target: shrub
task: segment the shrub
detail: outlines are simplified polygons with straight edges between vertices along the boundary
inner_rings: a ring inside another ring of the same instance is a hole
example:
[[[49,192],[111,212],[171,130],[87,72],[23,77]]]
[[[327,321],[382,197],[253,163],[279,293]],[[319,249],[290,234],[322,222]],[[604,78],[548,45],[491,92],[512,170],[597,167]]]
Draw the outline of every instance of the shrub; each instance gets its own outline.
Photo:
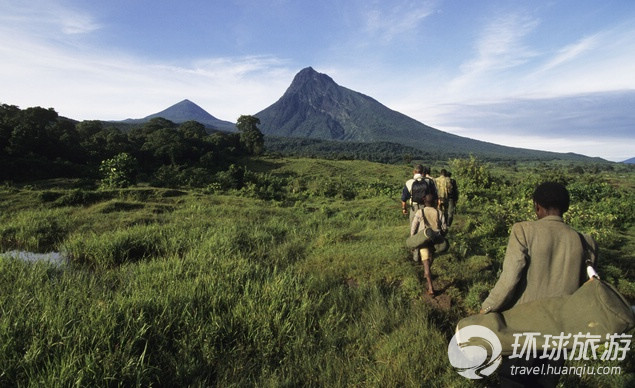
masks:
[[[460,185],[459,189],[463,197],[470,199],[479,194],[484,192],[491,187],[493,180],[489,167],[478,159],[471,155],[470,159],[454,159],[450,161],[450,168],[453,174],[453,177],[460,181]]]
[[[107,159],[102,161],[99,169],[102,176],[102,179],[100,183],[100,188],[124,188],[132,185],[135,183],[137,170],[137,160],[128,153],[121,153],[110,159]]]
[[[245,170],[233,164],[229,166],[228,170],[216,173],[214,177],[213,182],[219,184],[223,190],[238,189],[242,187],[243,183]]]

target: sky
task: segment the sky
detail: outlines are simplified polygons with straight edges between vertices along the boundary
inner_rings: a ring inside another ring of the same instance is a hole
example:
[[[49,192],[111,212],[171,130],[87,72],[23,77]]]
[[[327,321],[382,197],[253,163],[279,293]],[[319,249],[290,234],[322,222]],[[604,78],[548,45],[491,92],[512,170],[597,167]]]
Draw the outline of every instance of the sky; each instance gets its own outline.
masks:
[[[255,114],[276,102],[284,93],[296,73],[308,66],[328,75],[338,84],[369,96],[392,109],[438,129],[458,135],[509,146],[561,152],[573,152],[618,162],[635,156],[635,1],[537,0],[428,0],[269,0],[107,0],[0,0],[0,102],[25,108],[34,106],[53,107],[60,115],[78,120],[116,120],[143,118],[188,98],[219,119],[235,122],[241,114]]]

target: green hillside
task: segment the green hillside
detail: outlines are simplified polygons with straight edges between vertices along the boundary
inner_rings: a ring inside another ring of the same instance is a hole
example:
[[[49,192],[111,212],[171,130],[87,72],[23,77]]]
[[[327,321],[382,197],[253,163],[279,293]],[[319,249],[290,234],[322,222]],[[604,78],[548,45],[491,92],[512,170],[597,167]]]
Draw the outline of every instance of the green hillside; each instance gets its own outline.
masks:
[[[459,182],[461,193],[456,220],[449,234],[451,249],[436,259],[432,268],[439,295],[434,299],[425,298],[421,267],[412,263],[404,241],[408,233],[407,220],[401,216],[398,197],[404,181],[411,175],[411,166],[352,161],[265,157],[250,159],[202,188],[157,188],[144,184],[122,189],[79,189],[76,180],[33,181],[21,186],[0,186],[0,251],[62,252],[70,261],[62,266],[0,257],[0,371],[0,386],[88,386],[121,385],[132,386],[493,386],[497,377],[474,382],[458,375],[447,361],[447,346],[459,318],[475,313],[498,276],[511,223],[532,217],[529,195],[536,183],[550,178],[566,182],[574,201],[565,221],[596,238],[601,247],[600,274],[633,301],[635,297],[635,277],[632,266],[635,243],[635,173],[629,166],[556,163],[519,164],[509,167],[484,164],[477,159],[460,159],[432,166],[435,172],[447,166]],[[627,386],[635,381],[633,353],[618,364],[623,372],[616,376],[564,376],[565,386]]]
[[[468,153],[452,147],[435,147],[421,148],[388,141],[368,142],[361,142],[334,140],[325,140],[309,138],[265,136],[265,147],[268,153],[290,156],[329,159],[366,160],[387,163],[402,163],[416,160],[441,162],[453,158],[460,158],[476,154],[479,158],[492,162],[504,162],[508,163],[538,161],[557,161],[611,163],[600,158],[594,158],[572,153],[561,153],[526,150],[515,152],[512,148],[501,152],[480,152],[476,149]]]

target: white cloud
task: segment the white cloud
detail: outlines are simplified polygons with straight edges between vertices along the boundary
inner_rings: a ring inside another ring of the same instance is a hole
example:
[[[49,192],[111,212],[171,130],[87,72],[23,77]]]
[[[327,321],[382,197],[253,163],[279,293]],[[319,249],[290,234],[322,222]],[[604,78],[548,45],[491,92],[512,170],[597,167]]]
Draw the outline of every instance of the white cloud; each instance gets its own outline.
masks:
[[[5,28],[11,28],[19,31],[24,34],[30,34],[37,35],[43,38],[49,38],[57,37],[60,33],[64,35],[78,35],[90,33],[101,28],[101,26],[91,14],[87,12],[64,6],[54,1],[48,1],[32,0],[23,2],[0,1],[0,19]]]
[[[545,72],[562,64],[569,62],[583,54],[597,47],[600,39],[599,35],[593,35],[595,36],[586,37],[575,43],[567,46],[559,50],[558,54],[542,67],[537,72]]]
[[[62,33],[73,35],[90,33],[102,27],[95,22],[93,18],[89,15],[73,11],[66,11],[52,16],[57,17]]]
[[[556,135],[548,136],[534,136],[526,134],[510,134],[492,133],[486,129],[480,128],[450,128],[449,132],[462,136],[474,138],[484,141],[506,146],[563,153],[575,153],[593,157],[600,157],[606,160],[620,162],[633,157],[633,152],[623,146],[627,143],[634,141],[630,138],[611,139],[604,139],[600,137],[583,137],[579,136],[571,137],[561,137]]]
[[[386,44],[398,37],[414,30],[419,26],[421,22],[434,12],[434,2],[415,2],[407,1],[396,4],[393,2],[383,2],[376,4],[364,14],[366,32],[370,34],[373,38],[379,39]]]
[[[90,119],[117,120],[127,118],[138,118],[161,110],[185,98],[192,100],[218,118],[233,121],[242,114],[253,114],[264,108],[263,102],[271,103],[278,98],[289,84],[295,71],[285,68],[284,61],[265,56],[259,57],[217,58],[180,65],[144,61],[121,53],[94,53],[43,44],[25,38],[0,44],[0,52],[5,59],[0,64],[0,99],[2,103],[18,105],[23,108],[34,106],[54,107],[60,114],[79,120]]]
[[[272,56],[251,56],[202,59],[179,64],[147,60],[117,50],[77,43],[76,36],[97,30],[100,26],[89,13],[67,8],[52,2],[26,2],[20,5],[0,0],[0,35],[12,38],[0,40],[0,103],[17,105],[23,108],[34,106],[52,107],[62,115],[79,120],[92,119],[114,120],[143,117],[161,110],[186,98],[195,102],[218,118],[234,122],[240,114],[253,114],[264,108],[263,102],[273,102],[284,92],[296,70],[287,70],[284,61]]]
[[[632,107],[635,96],[635,91],[597,93],[585,95],[547,99],[521,100],[512,100],[491,104],[439,104],[426,110],[427,124],[439,129],[458,135],[509,146],[558,152],[573,152],[590,156],[598,156],[608,160],[621,161],[632,157],[633,153],[634,134],[632,130],[635,117]]]
[[[562,48],[554,57],[548,57],[545,64],[519,78],[519,83],[527,96],[542,97],[556,96],[614,90],[635,89],[635,72],[632,67],[635,62],[635,29],[632,22],[618,25],[583,38]]]
[[[475,43],[476,56],[463,63],[460,68],[461,74],[453,79],[448,86],[452,92],[465,94],[467,89],[484,89],[487,84],[491,91],[490,75],[494,74],[523,64],[538,54],[522,40],[539,25],[537,20],[518,14],[509,14],[498,17],[487,25]]]

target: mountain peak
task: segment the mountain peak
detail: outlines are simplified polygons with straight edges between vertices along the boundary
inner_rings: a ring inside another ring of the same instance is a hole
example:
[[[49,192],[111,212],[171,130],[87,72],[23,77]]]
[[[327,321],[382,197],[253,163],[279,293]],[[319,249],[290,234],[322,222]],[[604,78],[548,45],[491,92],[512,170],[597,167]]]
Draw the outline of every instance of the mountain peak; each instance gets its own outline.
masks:
[[[157,113],[147,116],[142,119],[129,119],[124,121],[131,123],[140,123],[147,122],[154,118],[161,117],[178,124],[188,121],[196,121],[204,125],[210,129],[233,132],[236,132],[235,124],[228,121],[218,119],[210,114],[198,105],[188,99],[185,99]]]
[[[298,73],[298,75],[304,73],[318,73],[310,66],[309,66],[305,68],[300,70]]]
[[[311,67],[307,67],[298,72],[294,78],[287,92],[293,94],[304,91],[308,88],[321,90],[325,90],[329,88],[337,87],[337,84],[327,75],[316,71]]]
[[[185,99],[173,105],[166,109],[176,109],[174,108],[186,109],[192,112],[202,113],[209,114],[201,107],[195,103],[188,99]]]
[[[261,121],[261,129],[264,134],[273,134],[279,136],[309,137],[334,140],[376,141],[390,136],[386,133],[380,133],[369,126],[364,117],[372,117],[374,109],[387,109],[371,98],[338,85],[330,76],[315,71],[312,67],[307,67],[297,73],[288,89],[276,103],[257,114]],[[376,125],[384,119],[375,121],[372,125]]]
[[[311,67],[309,66],[299,71],[294,78],[295,79],[307,79],[314,78],[320,75],[320,74]]]

